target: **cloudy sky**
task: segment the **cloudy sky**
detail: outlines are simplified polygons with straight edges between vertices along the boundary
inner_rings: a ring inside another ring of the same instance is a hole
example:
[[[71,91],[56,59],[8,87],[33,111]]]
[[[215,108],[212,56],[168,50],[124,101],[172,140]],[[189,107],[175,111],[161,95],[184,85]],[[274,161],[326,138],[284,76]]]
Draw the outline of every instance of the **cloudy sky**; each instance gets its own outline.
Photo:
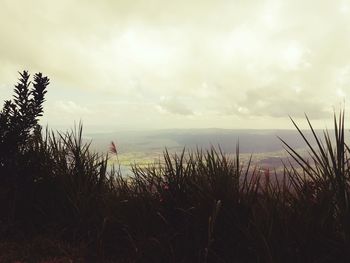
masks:
[[[41,123],[54,127],[70,127],[80,119],[89,130],[184,128],[292,128],[288,115],[301,120],[305,111],[312,119],[316,126],[325,127],[332,116],[333,109],[344,105],[349,106],[348,95],[350,91],[350,0],[255,0],[179,0],[175,1],[155,0],[101,0],[97,1],[71,0],[50,1],[46,0],[0,0],[0,98],[2,102],[10,96],[19,71],[26,69],[33,73],[40,71],[49,76],[51,80],[45,105],[45,115]]]

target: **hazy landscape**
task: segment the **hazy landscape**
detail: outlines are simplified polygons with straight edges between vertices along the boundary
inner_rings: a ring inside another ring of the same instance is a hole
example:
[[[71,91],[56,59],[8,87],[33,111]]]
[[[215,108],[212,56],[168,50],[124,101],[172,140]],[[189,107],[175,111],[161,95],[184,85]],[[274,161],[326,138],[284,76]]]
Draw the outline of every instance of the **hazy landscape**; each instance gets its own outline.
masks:
[[[350,82],[350,0],[178,0],[174,1],[154,0],[73,0],[0,0],[0,263],[350,263],[350,133],[349,110]]]
[[[129,131],[109,133],[86,133],[84,137],[86,142],[91,141],[91,148],[96,151],[102,153],[108,153],[112,141],[117,145],[118,151],[118,156],[123,174],[130,173],[130,165],[135,164],[147,165],[158,161],[162,158],[165,148],[172,154],[179,153],[184,150],[190,152],[199,149],[208,150],[213,146],[219,148],[227,155],[234,155],[238,144],[241,161],[247,163],[252,155],[252,164],[262,168],[280,171],[283,167],[283,163],[294,162],[285,150],[281,141],[278,137],[280,137],[301,153],[307,155],[306,149],[307,146],[300,136],[297,130],[261,130],[205,129],[172,129],[174,130],[136,131]],[[305,130],[305,136],[309,139],[313,138],[311,131]],[[111,156],[110,164],[117,164],[116,157]],[[316,133],[322,134],[321,130]]]

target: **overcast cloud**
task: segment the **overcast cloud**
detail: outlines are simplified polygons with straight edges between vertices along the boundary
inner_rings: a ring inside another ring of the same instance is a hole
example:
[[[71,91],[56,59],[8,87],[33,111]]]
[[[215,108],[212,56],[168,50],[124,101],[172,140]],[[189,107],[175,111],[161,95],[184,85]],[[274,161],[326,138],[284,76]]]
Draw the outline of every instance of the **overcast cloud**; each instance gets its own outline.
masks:
[[[71,0],[51,1],[47,0],[29,1],[1,0],[0,15],[0,97],[2,101],[10,96],[19,70],[27,69],[32,73],[39,71],[51,77],[43,121],[51,126],[72,126],[75,121],[82,120],[86,126],[131,129],[158,128],[292,128],[288,115],[298,119],[306,112],[319,127],[323,128],[331,117],[332,111],[343,103],[347,104],[350,90],[350,1],[342,0],[282,0],[249,1],[245,0],[218,0],[184,1],[143,0],[135,1],[105,0],[95,1]]]

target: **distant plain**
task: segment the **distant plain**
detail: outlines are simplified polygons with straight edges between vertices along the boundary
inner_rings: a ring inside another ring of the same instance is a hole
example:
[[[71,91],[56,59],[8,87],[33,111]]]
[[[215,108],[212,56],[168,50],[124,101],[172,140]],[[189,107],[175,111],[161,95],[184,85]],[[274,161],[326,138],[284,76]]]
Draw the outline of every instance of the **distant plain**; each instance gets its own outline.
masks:
[[[234,155],[238,145],[239,147],[240,158],[243,163],[248,163],[250,156],[252,156],[252,165],[263,169],[267,169],[279,171],[283,170],[283,163],[288,164],[290,160],[293,164],[294,162],[288,156],[279,137],[286,141],[289,145],[303,155],[307,155],[306,145],[298,132],[294,130],[248,130],[226,129],[174,129],[172,130],[136,131],[129,131],[102,133],[89,133],[85,134],[85,140],[90,141],[92,149],[100,153],[104,153],[108,152],[112,141],[116,144],[118,152],[118,158],[114,155],[110,155],[110,164],[118,165],[118,160],[123,174],[130,174],[132,164],[145,165],[160,161],[163,153],[167,149],[171,154],[180,153],[185,149],[186,152],[192,152],[197,149],[208,149],[212,146],[222,150],[223,154]],[[304,130],[306,137],[312,141],[312,135],[310,130]],[[315,132],[321,136],[321,130]]]

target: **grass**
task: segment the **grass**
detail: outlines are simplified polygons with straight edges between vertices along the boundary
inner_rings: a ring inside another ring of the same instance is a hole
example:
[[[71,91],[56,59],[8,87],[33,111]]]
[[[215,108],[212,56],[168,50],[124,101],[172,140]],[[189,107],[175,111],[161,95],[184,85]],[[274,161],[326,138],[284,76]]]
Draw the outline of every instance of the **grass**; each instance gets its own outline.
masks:
[[[350,241],[350,176],[349,147],[345,142],[344,112],[334,117],[334,136],[327,129],[320,138],[306,116],[315,143],[311,142],[292,120],[308,148],[309,156],[304,157],[280,138],[290,156],[290,163],[285,163],[282,174],[271,170],[264,170],[252,165],[252,157],[244,163],[240,158],[238,145],[235,155],[227,155],[218,147],[207,150],[184,151],[172,155],[165,149],[162,159],[155,163],[147,165],[133,165],[131,177],[123,177],[118,167],[108,170],[109,155],[100,155],[90,150],[90,144],[82,141],[82,124],[64,134],[27,128],[28,138],[17,148],[12,149],[17,159],[2,158],[0,164],[0,262],[219,262],[348,262],[350,258],[348,250]],[[118,155],[116,147],[112,147],[111,155]]]

